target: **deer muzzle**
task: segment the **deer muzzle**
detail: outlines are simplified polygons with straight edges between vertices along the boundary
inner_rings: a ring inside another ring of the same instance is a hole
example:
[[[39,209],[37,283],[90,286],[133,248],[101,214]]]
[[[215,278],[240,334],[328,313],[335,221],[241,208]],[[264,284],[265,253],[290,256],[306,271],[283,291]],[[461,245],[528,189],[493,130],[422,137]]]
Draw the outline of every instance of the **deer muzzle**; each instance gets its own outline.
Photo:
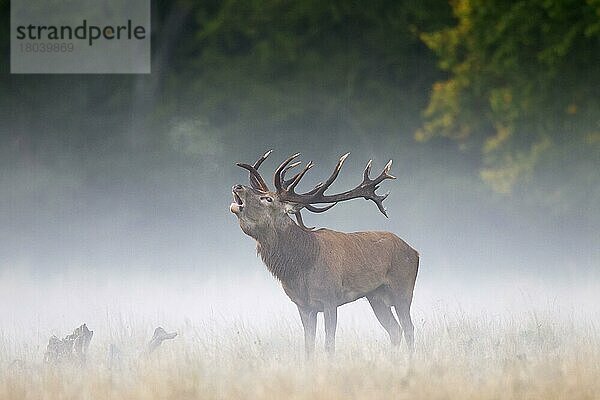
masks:
[[[244,202],[240,196],[237,192],[243,189],[244,188],[240,185],[235,185],[232,189],[233,201],[230,206],[230,211],[235,214],[239,214],[243,210],[244,206]]]

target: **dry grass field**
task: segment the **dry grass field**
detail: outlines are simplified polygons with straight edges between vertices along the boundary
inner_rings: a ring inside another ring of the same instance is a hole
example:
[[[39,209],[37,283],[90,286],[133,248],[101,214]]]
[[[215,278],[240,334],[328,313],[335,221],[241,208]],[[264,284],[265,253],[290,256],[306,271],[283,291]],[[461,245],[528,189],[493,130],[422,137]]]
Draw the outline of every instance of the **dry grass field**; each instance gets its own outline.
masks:
[[[71,399],[75,400],[130,399],[507,399],[600,399],[600,332],[597,288],[593,282],[560,291],[533,285],[518,287],[511,278],[504,286],[494,280],[492,288],[471,285],[462,290],[447,280],[436,286],[428,282],[418,285],[412,313],[416,331],[416,352],[411,360],[404,345],[392,351],[384,329],[378,323],[364,299],[340,308],[336,355],[329,360],[323,352],[323,320],[319,315],[316,359],[304,361],[302,328],[295,308],[270,276],[257,268],[256,274],[236,277],[199,277],[173,282],[152,278],[119,281],[111,277],[90,276],[37,283],[7,275],[0,279],[0,400]],[[84,321],[94,332],[86,364],[46,365],[42,359],[51,334],[63,337]],[[179,333],[148,356],[144,351],[156,326]],[[119,348],[118,357],[108,357],[111,344]]]
[[[0,333],[0,398],[13,400],[28,399],[365,399],[592,399],[600,397],[600,335],[593,320],[556,320],[551,314],[525,313],[511,318],[433,314],[417,322],[417,351],[411,361],[404,347],[391,351],[379,326],[372,325],[372,334],[359,323],[340,326],[337,354],[331,360],[322,354],[322,342],[315,360],[307,362],[303,359],[301,331],[296,320],[279,319],[268,326],[256,326],[246,322],[213,318],[195,325],[189,322],[177,327],[180,334],[174,341],[164,343],[153,355],[143,355],[143,349],[152,327],[121,321],[119,325],[111,324],[108,336],[97,327],[86,365],[49,366],[42,363],[43,339],[27,341]],[[120,360],[109,362],[107,355],[109,343],[116,343],[121,350]]]

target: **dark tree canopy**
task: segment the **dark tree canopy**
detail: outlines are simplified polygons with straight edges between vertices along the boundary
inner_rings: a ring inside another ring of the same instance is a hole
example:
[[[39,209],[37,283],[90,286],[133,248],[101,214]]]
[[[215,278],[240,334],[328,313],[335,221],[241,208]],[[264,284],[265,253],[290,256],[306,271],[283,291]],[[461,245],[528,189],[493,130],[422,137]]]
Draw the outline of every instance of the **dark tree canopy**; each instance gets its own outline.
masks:
[[[562,175],[572,183],[564,187],[543,188],[540,194],[557,207],[564,207],[582,192],[575,189],[575,181],[600,186],[597,170],[600,150],[600,5],[598,1],[561,0],[549,1],[457,0],[452,3],[456,24],[421,35],[424,41],[437,54],[440,68],[450,74],[448,79],[434,83],[429,104],[425,110],[423,127],[415,135],[420,141],[437,136],[446,137],[480,149],[483,157],[481,177],[499,192],[507,193],[525,186],[539,190],[539,183],[550,175]],[[575,203],[580,207],[589,200],[596,202],[600,199],[597,189],[593,199],[578,198]]]
[[[274,146],[293,139],[300,144],[328,134],[333,144],[352,138],[367,141],[375,139],[384,146],[414,146],[415,137],[424,146],[443,146],[457,141],[460,156],[468,160],[473,172],[498,193],[520,197],[560,213],[583,209],[589,213],[600,200],[598,170],[600,163],[600,3],[594,0],[518,1],[489,0],[363,1],[285,1],[277,0],[177,1],[153,0],[153,74],[149,76],[44,76],[0,75],[0,113],[2,156],[6,163],[33,157],[43,160],[45,152],[64,147],[78,154],[105,152],[177,158],[200,154],[224,160],[227,146],[249,147],[262,151],[266,139]],[[0,0],[0,14],[5,28],[0,31],[0,51],[9,54],[9,0]],[[7,73],[9,64],[6,56],[0,70]]]

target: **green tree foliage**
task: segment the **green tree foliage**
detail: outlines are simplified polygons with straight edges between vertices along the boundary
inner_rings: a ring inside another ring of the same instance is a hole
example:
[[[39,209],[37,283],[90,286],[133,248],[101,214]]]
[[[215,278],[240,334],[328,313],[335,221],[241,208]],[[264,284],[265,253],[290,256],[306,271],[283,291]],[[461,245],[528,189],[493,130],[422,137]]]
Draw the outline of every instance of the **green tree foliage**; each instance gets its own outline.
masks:
[[[256,146],[262,151],[266,141],[273,146],[310,144],[326,133],[331,144],[359,138],[383,145],[412,142],[414,131],[418,140],[439,137],[459,141],[476,172],[498,192],[521,196],[533,204],[546,204],[564,216],[580,210],[583,216],[600,202],[600,95],[600,0],[450,0],[370,0],[293,1],[287,0],[153,0],[152,30],[153,72],[150,76],[92,76],[8,75],[9,57],[2,58],[0,81],[0,149],[3,160],[64,148],[77,155],[102,151],[108,154],[158,154],[175,157],[206,155],[229,158],[224,149]],[[5,29],[0,30],[0,52],[9,56],[9,0],[0,0],[0,13]]]
[[[238,131],[242,125],[265,131],[300,130],[307,132],[335,134],[340,131],[361,134],[384,132],[390,135],[402,133],[406,136],[420,123],[415,116],[427,102],[427,87],[441,76],[435,65],[435,59],[419,39],[417,32],[439,28],[451,18],[450,8],[444,1],[432,0],[413,2],[384,0],[368,1],[268,1],[228,0],[223,2],[200,2],[193,5],[193,26],[189,28],[191,37],[178,50],[176,71],[171,78],[172,105],[178,109],[192,103],[194,110],[222,132]]]
[[[600,165],[600,4],[597,0],[527,0],[517,1],[495,0],[454,0],[451,4],[457,21],[453,26],[423,34],[421,39],[439,56],[439,66],[450,74],[448,79],[434,84],[422,127],[416,134],[416,139],[423,140],[436,136],[446,137],[481,150],[483,155],[482,178],[499,192],[508,193],[515,190],[534,192],[558,208],[565,207],[567,202],[576,208],[600,201],[600,193],[596,189],[595,198],[578,198],[573,181],[600,186],[597,169]],[[560,182],[572,182],[559,189],[551,184],[548,175],[565,178]]]

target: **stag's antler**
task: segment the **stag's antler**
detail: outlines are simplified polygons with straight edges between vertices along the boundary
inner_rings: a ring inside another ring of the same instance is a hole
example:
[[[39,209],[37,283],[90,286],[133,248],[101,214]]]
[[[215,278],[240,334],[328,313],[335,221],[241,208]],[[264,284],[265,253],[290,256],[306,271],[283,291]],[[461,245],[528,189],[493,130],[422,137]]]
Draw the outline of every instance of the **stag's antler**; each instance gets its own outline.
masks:
[[[391,159],[386,165],[380,174],[374,179],[369,178],[372,160],[368,162],[364,170],[362,183],[353,189],[339,194],[325,195],[324,193],[333,183],[337,178],[344,162],[350,153],[347,153],[340,157],[330,177],[324,182],[317,184],[315,188],[305,193],[296,193],[295,189],[303,177],[315,164],[311,161],[306,164],[302,170],[289,179],[285,179],[286,172],[300,165],[300,161],[292,162],[299,157],[301,153],[295,153],[286,159],[275,171],[273,181],[278,196],[281,201],[297,204],[314,213],[321,213],[330,209],[339,202],[361,197],[374,202],[380,211],[387,217],[387,212],[382,202],[387,198],[389,192],[383,195],[377,195],[375,192],[384,179],[397,179],[389,173],[392,163]],[[249,176],[252,187],[265,192],[269,190],[258,169],[265,159],[271,154],[272,150],[269,150],[252,165],[241,163],[236,164],[249,171]],[[298,225],[307,230],[313,230],[304,225],[299,209],[295,214]],[[323,207],[317,207],[313,204],[329,204]]]
[[[305,166],[303,170],[292,178],[287,185],[283,177],[283,173],[288,167],[289,163],[299,156],[299,154],[294,154],[282,163],[276,171],[274,177],[274,182],[280,200],[289,202],[301,205],[309,211],[318,213],[326,211],[339,202],[361,197],[367,200],[373,201],[381,212],[387,217],[386,209],[383,205],[383,201],[387,198],[389,192],[383,195],[379,195],[374,192],[378,189],[380,183],[386,179],[397,179],[389,174],[392,163],[391,159],[386,165],[380,174],[374,179],[370,179],[370,174],[372,159],[368,162],[363,173],[363,181],[358,186],[351,190],[342,193],[330,195],[323,194],[333,183],[337,178],[344,162],[350,153],[347,153],[341,156],[330,177],[323,183],[319,183],[315,188],[308,192],[299,194],[294,191],[296,186],[306,173],[314,165],[311,161]],[[314,204],[326,204],[333,203],[328,206],[321,208],[315,207]]]

